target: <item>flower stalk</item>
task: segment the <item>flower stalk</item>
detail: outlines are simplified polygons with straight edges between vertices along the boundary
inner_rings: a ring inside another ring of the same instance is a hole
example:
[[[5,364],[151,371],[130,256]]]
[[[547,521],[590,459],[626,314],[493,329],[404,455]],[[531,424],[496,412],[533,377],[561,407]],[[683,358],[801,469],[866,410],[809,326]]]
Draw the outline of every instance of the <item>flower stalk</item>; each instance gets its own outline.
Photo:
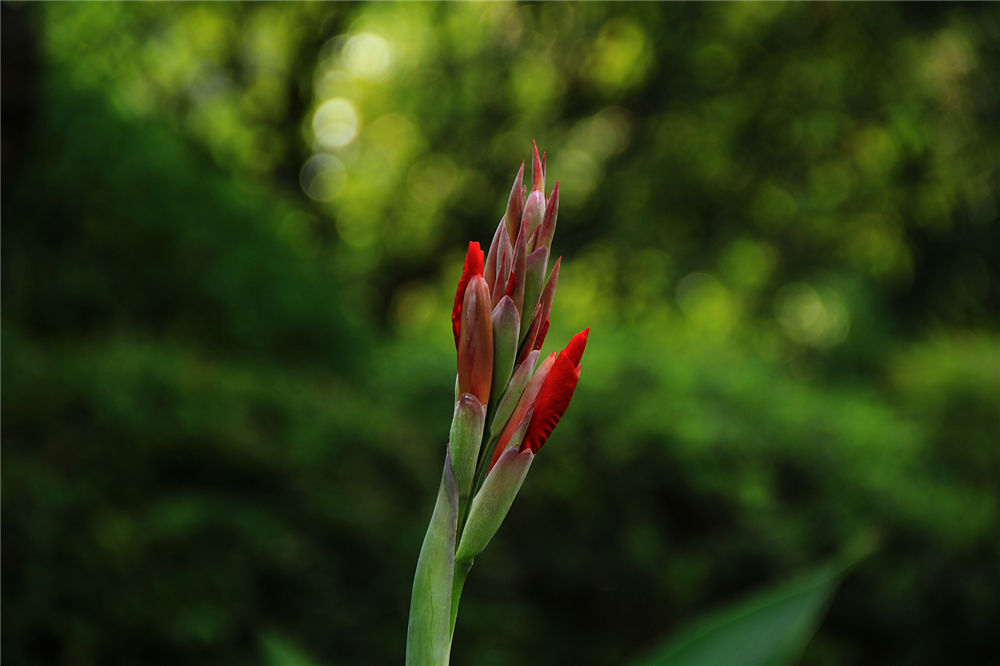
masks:
[[[531,192],[523,186],[524,163],[516,175],[505,210],[485,257],[478,242],[470,242],[453,304],[452,325],[457,355],[456,401],[438,496],[419,556],[412,591],[406,654],[407,666],[447,666],[462,590],[476,557],[486,548],[508,513],[536,455],[565,413],[577,384],[589,328],[576,335],[560,353],[552,353],[539,363],[540,351],[546,336],[561,260],[547,273],[558,210],[558,182],[545,197],[545,159],[533,144]]]

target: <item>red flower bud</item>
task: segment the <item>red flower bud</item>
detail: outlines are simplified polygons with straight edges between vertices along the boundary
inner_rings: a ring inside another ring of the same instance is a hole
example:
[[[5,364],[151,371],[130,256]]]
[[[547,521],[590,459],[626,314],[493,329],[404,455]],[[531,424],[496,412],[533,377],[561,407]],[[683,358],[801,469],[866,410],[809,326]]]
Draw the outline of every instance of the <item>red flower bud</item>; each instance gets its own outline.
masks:
[[[468,284],[461,312],[461,326],[458,351],[458,386],[459,394],[472,394],[484,405],[488,404],[492,381],[493,363],[494,356],[490,298],[489,291],[485,278],[477,274]]]
[[[529,414],[550,370],[557,358],[554,352],[539,365],[517,403],[500,436],[491,458],[490,467],[496,462],[507,447],[523,422]]]
[[[463,268],[463,272],[458,285],[454,302],[452,316],[453,332],[457,349],[459,345],[459,339],[461,316],[467,285],[472,278],[483,273],[483,253],[478,242],[470,242],[468,248]]]
[[[580,376],[580,362],[586,345],[589,328],[573,337],[565,349],[559,354],[547,375],[535,400],[528,427],[520,447],[521,451],[529,449],[535,454],[540,449],[555,428],[569,404]]]

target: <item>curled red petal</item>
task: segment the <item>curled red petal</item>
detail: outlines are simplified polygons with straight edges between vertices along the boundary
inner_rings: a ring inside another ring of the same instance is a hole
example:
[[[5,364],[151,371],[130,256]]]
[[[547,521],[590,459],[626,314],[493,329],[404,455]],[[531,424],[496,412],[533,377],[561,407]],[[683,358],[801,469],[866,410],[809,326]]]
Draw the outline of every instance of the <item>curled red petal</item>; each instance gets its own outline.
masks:
[[[484,254],[478,242],[470,242],[468,248],[463,268],[463,272],[458,284],[452,314],[452,323],[456,349],[458,348],[460,330],[462,305],[467,285],[472,278],[478,275],[483,275],[484,261]]]
[[[560,353],[547,376],[535,400],[530,422],[521,445],[521,450],[530,449],[534,454],[539,450],[551,434],[565,412],[571,400],[580,376],[580,363],[590,329],[586,329],[572,338],[566,348]]]

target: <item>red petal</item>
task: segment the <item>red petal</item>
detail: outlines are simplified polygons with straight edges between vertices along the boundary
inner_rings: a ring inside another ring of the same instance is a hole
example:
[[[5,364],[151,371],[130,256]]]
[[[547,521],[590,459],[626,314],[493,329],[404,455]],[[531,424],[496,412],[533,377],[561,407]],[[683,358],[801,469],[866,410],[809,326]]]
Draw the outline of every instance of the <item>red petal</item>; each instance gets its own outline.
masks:
[[[456,348],[458,348],[462,305],[467,285],[472,278],[478,275],[483,275],[483,269],[484,255],[478,242],[470,242],[468,248],[463,268],[463,272],[458,285],[454,302],[452,316],[453,331]]]
[[[575,336],[557,358],[545,380],[535,402],[531,419],[521,446],[521,451],[530,448],[534,453],[539,450],[555,428],[569,404],[575,390],[580,374],[580,363],[590,329],[586,329]]]
[[[589,327],[573,337],[564,351],[569,357],[575,366],[579,366],[585,349],[589,332]]]

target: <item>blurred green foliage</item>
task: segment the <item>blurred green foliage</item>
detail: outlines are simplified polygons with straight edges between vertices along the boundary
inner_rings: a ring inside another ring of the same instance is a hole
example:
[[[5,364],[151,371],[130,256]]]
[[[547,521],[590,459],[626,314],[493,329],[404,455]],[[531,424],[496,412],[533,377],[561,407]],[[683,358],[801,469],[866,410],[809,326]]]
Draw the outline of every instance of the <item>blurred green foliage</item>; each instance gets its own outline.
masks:
[[[842,578],[845,571],[845,563],[831,563],[799,577],[771,587],[715,612],[680,630],[663,645],[658,647],[636,666],[701,666],[705,664],[727,664],[731,666],[779,666],[796,663]]]
[[[470,577],[456,634],[455,664],[617,663],[646,654],[668,630],[727,600],[831,556],[860,535],[876,534],[884,546],[850,575],[802,659],[805,664],[977,664],[987,662],[1000,616],[1000,453],[1000,289],[997,277],[1000,13],[995,6],[780,4],[98,4],[26,6],[3,3],[3,656],[11,664],[382,664],[402,659],[411,575],[436,486],[454,382],[448,311],[466,240],[488,241],[532,137],[549,151],[549,177],[561,179],[561,220],[555,248],[566,255],[548,345],[555,348],[583,326],[593,327],[580,388],[505,525]]]

